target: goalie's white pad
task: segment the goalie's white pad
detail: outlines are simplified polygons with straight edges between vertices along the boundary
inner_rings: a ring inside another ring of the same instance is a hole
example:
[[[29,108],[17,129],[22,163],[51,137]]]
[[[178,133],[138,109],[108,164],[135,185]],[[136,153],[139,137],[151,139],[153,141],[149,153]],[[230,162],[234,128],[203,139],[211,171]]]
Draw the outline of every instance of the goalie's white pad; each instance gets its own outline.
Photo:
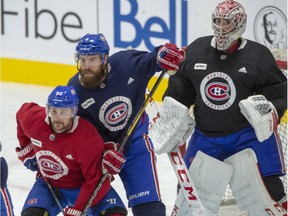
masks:
[[[190,117],[188,108],[177,101],[171,97],[165,97],[163,103],[160,108],[160,117],[152,126],[149,131],[149,136],[153,142],[155,153],[160,154],[169,152],[176,146],[181,145],[186,142],[187,137],[188,138],[195,126],[195,120]]]
[[[226,164],[223,162],[211,157],[208,155],[200,151],[198,151],[189,169],[190,174],[199,196],[201,202],[205,208],[213,212],[217,213],[220,204],[233,173],[233,169],[231,165]],[[192,215],[189,207],[187,202],[184,197],[182,190],[180,190],[175,203],[172,214],[174,216],[187,216]]]
[[[226,159],[225,162],[233,166],[234,170],[232,178],[230,184],[232,191],[234,197],[238,205],[241,210],[248,210],[249,215],[258,216],[268,216],[272,215],[277,216],[284,216],[285,212],[281,205],[276,202],[272,200],[266,189],[259,172],[257,164],[257,159],[255,154],[252,149],[246,149]]]
[[[253,95],[255,96],[250,96],[246,99],[239,102],[239,105],[241,112],[249,122],[251,124],[255,131],[257,138],[260,142],[262,142],[267,139],[272,135],[276,128],[278,124],[278,115],[276,110],[274,106],[271,102],[266,100],[266,98],[262,95]]]

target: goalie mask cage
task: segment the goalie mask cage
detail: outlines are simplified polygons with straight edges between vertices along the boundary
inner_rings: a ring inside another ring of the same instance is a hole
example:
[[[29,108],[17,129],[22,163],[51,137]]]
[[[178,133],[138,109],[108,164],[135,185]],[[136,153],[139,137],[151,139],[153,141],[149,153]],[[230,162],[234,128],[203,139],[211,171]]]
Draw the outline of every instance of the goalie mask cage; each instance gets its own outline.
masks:
[[[281,140],[282,148],[283,151],[285,164],[286,168],[287,168],[288,163],[287,154],[288,154],[287,149],[287,140],[288,132],[287,124],[288,126],[287,119],[287,109],[285,113],[282,117],[279,124],[277,129],[278,129],[279,136]],[[278,65],[286,76],[287,78],[287,50],[285,49],[271,49],[271,51]],[[234,199],[233,194],[229,186],[228,186],[225,193],[224,197],[223,197],[221,205],[229,205],[234,204],[236,203]],[[282,179],[284,186],[286,194],[287,192],[287,174],[283,177],[280,178]]]

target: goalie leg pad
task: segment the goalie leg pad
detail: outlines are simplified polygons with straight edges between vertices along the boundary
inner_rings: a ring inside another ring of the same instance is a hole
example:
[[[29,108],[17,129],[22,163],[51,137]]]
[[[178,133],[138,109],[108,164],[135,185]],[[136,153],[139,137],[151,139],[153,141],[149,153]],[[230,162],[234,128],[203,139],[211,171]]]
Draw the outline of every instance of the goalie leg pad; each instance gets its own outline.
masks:
[[[188,108],[177,101],[171,97],[165,97],[160,109],[160,117],[152,126],[149,131],[149,136],[153,143],[155,152],[158,154],[167,153],[171,151],[175,146],[181,145],[186,142],[186,140],[189,136],[195,126],[195,120],[190,117]]]
[[[285,212],[283,208],[271,198],[265,187],[259,172],[257,164],[257,159],[255,154],[252,149],[246,149],[226,159],[225,162],[233,166],[234,170],[232,178],[230,184],[233,194],[238,206],[242,210],[249,210],[249,215],[258,216],[268,216],[272,215],[277,216],[284,216]]]
[[[229,182],[231,178],[233,173],[233,169],[231,165],[226,164],[200,151],[198,151],[189,169],[189,172],[194,183],[200,199],[204,207],[216,213],[217,212]],[[173,211],[174,215],[181,216],[190,215],[186,213],[191,211],[185,199],[182,190],[179,191],[182,191],[178,194]],[[177,208],[180,209],[178,214],[177,212]]]

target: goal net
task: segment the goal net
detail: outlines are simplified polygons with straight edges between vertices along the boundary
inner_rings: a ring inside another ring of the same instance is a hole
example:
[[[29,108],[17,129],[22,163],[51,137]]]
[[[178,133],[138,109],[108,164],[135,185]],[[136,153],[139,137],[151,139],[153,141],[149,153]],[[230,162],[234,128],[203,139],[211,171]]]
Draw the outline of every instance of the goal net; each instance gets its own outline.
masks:
[[[283,153],[284,155],[284,159],[286,167],[287,167],[288,163],[287,152],[287,142],[288,130],[287,125],[288,127],[287,118],[287,109],[285,113],[282,117],[278,126],[278,132],[281,140]],[[271,51],[278,65],[286,76],[287,78],[287,50],[285,49],[271,49]],[[232,191],[231,190],[229,186],[228,186],[224,196],[222,200],[222,205],[227,205],[234,204],[235,202]],[[287,192],[287,175],[285,175],[282,179],[285,189],[286,194]]]

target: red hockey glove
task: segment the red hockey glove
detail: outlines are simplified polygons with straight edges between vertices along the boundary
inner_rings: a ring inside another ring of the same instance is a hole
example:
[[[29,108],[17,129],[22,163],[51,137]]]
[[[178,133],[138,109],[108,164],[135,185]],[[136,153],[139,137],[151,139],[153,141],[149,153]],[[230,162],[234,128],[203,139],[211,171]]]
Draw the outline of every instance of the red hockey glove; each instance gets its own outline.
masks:
[[[157,56],[157,64],[163,69],[169,70],[176,71],[179,69],[179,65],[185,58],[185,51],[181,49],[180,48],[179,50],[175,44],[171,44],[167,43],[159,49]]]
[[[114,175],[119,173],[124,165],[125,161],[126,163],[126,159],[124,156],[122,152],[117,152],[117,147],[119,146],[118,142],[117,144],[113,142],[106,142],[104,145],[105,152],[103,156],[103,162],[102,160],[103,168],[106,169],[109,174]]]
[[[21,160],[26,168],[31,170],[34,171],[38,171],[38,169],[36,157],[32,144],[29,145],[23,148],[18,147],[15,149],[19,160]]]
[[[79,216],[83,213],[81,211],[74,209],[70,207],[68,207],[64,209],[64,216]]]

